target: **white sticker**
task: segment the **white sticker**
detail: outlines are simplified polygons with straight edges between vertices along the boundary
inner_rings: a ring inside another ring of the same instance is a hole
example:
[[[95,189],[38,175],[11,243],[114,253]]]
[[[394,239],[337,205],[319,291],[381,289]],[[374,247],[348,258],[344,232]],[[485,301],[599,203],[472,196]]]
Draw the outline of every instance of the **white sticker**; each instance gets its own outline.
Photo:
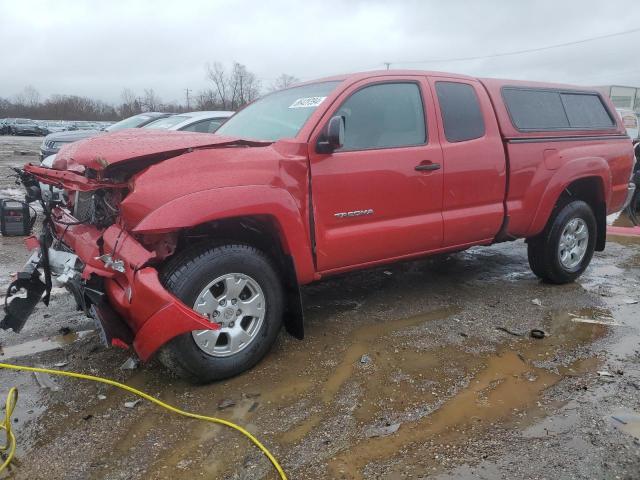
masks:
[[[326,96],[316,96],[314,97],[310,97],[300,98],[294,101],[288,108],[311,108],[319,106],[326,98]]]

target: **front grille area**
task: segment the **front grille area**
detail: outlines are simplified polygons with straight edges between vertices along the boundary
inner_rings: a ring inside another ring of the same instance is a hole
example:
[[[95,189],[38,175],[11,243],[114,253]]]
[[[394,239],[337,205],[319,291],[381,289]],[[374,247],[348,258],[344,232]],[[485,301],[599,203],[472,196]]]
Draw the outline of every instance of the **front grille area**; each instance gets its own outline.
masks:
[[[77,191],[75,195],[75,200],[73,214],[76,219],[83,222],[88,221],[91,217],[94,203],[93,200],[93,192],[83,192]]]

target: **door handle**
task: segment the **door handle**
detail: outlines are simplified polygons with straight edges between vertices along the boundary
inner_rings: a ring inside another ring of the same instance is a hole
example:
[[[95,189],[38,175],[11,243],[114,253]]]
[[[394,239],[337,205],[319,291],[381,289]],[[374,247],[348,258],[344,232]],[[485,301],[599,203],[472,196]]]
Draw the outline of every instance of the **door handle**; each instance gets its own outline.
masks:
[[[432,171],[439,170],[442,166],[438,163],[431,163],[427,164],[420,164],[415,167],[416,172],[417,171]]]

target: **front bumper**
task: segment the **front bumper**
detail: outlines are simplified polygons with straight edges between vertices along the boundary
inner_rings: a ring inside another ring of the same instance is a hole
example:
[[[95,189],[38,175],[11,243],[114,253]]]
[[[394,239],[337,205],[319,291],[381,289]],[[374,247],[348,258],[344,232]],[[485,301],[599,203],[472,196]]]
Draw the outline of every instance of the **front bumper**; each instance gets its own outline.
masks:
[[[145,362],[164,344],[177,336],[194,330],[217,329],[219,325],[211,322],[185,305],[164,288],[159,279],[157,270],[147,263],[155,256],[123,229],[114,224],[102,231],[93,226],[84,224],[68,225],[78,222],[63,209],[55,209],[53,223],[56,234],[80,261],[76,278],[66,286],[74,293],[80,307],[100,322],[108,342],[114,346],[132,345],[140,358]],[[74,275],[67,273],[65,280]],[[49,268],[55,273],[58,268]]]

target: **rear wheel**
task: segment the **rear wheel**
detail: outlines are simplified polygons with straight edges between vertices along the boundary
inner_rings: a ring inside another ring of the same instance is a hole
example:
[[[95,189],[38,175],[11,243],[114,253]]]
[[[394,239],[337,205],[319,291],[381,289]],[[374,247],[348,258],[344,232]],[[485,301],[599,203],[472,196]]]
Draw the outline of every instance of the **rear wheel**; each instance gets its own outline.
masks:
[[[550,283],[560,284],[572,282],[581,275],[590,263],[595,247],[597,231],[596,219],[590,206],[584,201],[577,200],[563,202],[559,204],[544,230],[541,234],[528,240],[528,258],[532,271],[543,280]]]
[[[196,311],[222,327],[217,330],[198,330],[178,336],[164,346],[159,353],[159,361],[180,376],[196,382],[208,382],[234,376],[254,366],[268,351],[273,344],[281,327],[284,301],[282,283],[270,259],[260,251],[248,245],[237,244],[198,248],[179,255],[168,264],[163,273],[163,281],[167,289]]]

